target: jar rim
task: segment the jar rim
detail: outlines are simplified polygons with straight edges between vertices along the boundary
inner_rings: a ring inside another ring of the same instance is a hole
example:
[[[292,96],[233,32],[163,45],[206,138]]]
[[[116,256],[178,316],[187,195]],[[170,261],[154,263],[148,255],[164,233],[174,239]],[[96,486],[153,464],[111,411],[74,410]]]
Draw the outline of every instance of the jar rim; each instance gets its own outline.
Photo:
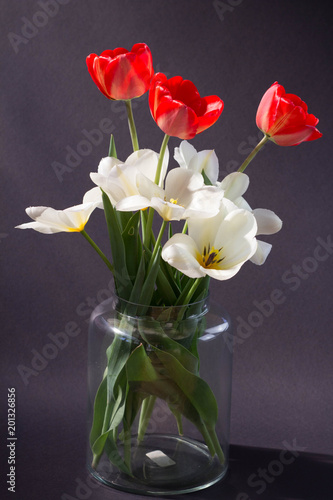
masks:
[[[131,305],[139,307],[146,307],[153,310],[158,309],[167,309],[169,308],[180,309],[184,307],[190,307],[195,306],[201,304],[208,303],[210,298],[210,292],[208,292],[208,294],[203,298],[199,300],[196,300],[187,304],[182,304],[176,305],[172,304],[168,305],[156,305],[146,304],[136,303],[126,299],[124,299],[115,294],[115,300],[120,303],[125,304]]]

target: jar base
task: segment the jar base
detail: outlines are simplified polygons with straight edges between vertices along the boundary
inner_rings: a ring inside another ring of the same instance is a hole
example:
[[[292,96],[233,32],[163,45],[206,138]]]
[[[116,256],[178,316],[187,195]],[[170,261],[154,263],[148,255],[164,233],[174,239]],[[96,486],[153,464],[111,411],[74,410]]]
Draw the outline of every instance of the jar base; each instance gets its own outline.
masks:
[[[146,436],[143,442],[138,444],[135,437],[133,441],[131,462],[133,478],[120,472],[110,464],[106,466],[107,461],[103,460],[103,468],[100,472],[88,465],[89,472],[99,481],[107,486],[133,493],[159,496],[181,494],[192,492],[209,487],[223,478],[227,471],[227,467],[220,463],[217,457],[211,457],[206,445],[200,442],[177,435],[150,434]]]

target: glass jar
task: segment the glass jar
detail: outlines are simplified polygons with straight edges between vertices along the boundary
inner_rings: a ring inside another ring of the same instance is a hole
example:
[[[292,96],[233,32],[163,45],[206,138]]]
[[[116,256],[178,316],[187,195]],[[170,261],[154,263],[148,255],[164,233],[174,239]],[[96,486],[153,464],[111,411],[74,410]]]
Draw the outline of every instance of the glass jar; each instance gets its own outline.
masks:
[[[230,320],[226,311],[205,299],[185,306],[149,307],[133,304],[113,296],[95,309],[91,317],[89,331],[88,382],[88,468],[92,475],[106,485],[130,492],[156,496],[180,494],[206,488],[223,478],[227,472],[231,392],[232,364],[232,350],[230,346]]]

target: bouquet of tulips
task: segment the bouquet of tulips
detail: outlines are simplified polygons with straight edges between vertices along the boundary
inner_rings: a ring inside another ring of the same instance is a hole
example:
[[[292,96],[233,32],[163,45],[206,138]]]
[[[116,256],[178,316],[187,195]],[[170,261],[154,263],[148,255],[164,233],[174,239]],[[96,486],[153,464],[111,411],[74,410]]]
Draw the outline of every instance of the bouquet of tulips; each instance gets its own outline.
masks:
[[[100,56],[92,54],[87,57],[88,70],[95,84],[107,99],[125,101],[133,152],[124,162],[118,159],[115,142],[112,135],[108,156],[102,159],[96,172],[90,174],[94,187],[84,195],[82,203],[63,210],[41,206],[27,208],[26,212],[35,221],[17,226],[22,229],[31,228],[48,235],[62,231],[81,233],[99,255],[113,275],[116,294],[134,307],[129,314],[144,316],[150,306],[183,306],[208,295],[209,279],[225,280],[233,277],[247,260],[259,265],[264,263],[272,246],[257,237],[276,233],[283,226],[280,218],[270,210],[250,207],[243,196],[249,186],[249,178],[243,171],[265,143],[269,141],[281,146],[290,146],[317,139],[322,135],[316,128],[319,119],[307,112],[307,105],[296,95],[286,93],[283,87],[276,82],[265,93],[258,107],[256,122],[264,136],[238,170],[219,181],[219,162],[214,150],[197,151],[188,141],[214,124],[223,112],[223,102],[217,95],[201,97],[194,83],[179,76],[168,79],[163,73],[154,73],[151,52],[146,44],[138,43],[129,51],[123,48],[104,51]],[[194,345],[185,346],[161,334],[157,345],[143,336],[141,345],[124,352],[116,338],[107,351],[107,369],[96,398],[91,443],[95,467],[106,446],[112,461],[124,472],[130,473],[130,463],[117,452],[117,440],[126,434],[125,415],[131,402],[131,416],[141,411],[142,428],[138,432],[143,436],[156,395],[163,397],[156,389],[159,376],[151,362],[151,350],[169,373],[181,404],[172,409],[181,430],[181,416],[192,420],[203,436],[211,453],[223,461],[223,453],[217,440],[214,428],[215,402],[211,390],[199,376]],[[147,93],[152,118],[165,135],[159,153],[149,149],[140,149],[130,101]],[[93,211],[98,208],[104,210],[110,241],[112,259],[108,257],[86,232],[86,225]],[[145,377],[150,377],[151,394],[143,393],[134,401],[131,389],[136,382],[136,391],[140,393],[140,383],[146,382]],[[174,150],[174,166],[168,171],[170,161],[168,142],[171,135],[182,140]],[[161,220],[159,233],[154,234],[153,220],[158,216]],[[172,221],[184,221],[180,232],[174,232]],[[181,361],[183,370],[174,369]],[[123,420],[123,429],[118,428]]]

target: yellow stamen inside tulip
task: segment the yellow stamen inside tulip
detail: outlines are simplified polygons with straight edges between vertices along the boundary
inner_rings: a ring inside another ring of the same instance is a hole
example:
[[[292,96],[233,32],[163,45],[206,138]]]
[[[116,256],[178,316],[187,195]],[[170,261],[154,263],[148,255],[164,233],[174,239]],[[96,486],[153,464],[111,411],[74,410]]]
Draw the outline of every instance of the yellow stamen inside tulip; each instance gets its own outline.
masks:
[[[81,225],[76,228],[68,227],[68,232],[79,232],[83,231],[86,224],[86,222],[83,222]]]
[[[205,268],[219,268],[218,264],[222,261],[223,261],[225,257],[219,258],[220,254],[221,251],[223,247],[217,249],[213,246],[211,249],[210,244],[208,244],[208,247],[204,246],[203,252],[200,256],[200,264]]]
[[[178,199],[176,199],[170,198],[170,203],[174,204],[178,204]]]

